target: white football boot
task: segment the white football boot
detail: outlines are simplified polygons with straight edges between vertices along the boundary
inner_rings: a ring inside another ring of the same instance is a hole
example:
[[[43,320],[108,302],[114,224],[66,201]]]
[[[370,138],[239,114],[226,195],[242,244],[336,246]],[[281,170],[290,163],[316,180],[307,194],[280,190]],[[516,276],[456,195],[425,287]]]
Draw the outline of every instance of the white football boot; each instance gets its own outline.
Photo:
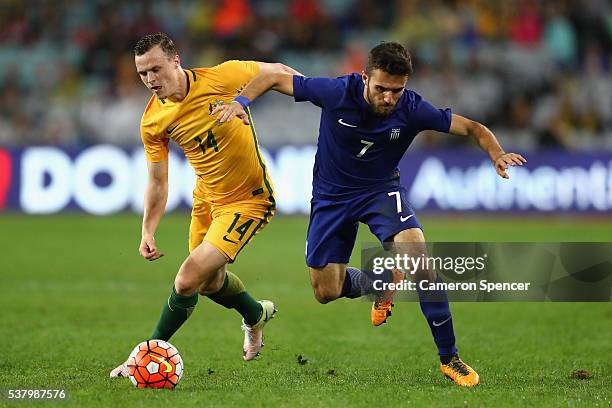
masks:
[[[242,329],[244,332],[243,359],[246,361],[252,360],[259,355],[260,351],[264,345],[263,340],[263,328],[269,320],[275,316],[276,310],[274,303],[268,300],[263,300],[258,302],[262,305],[263,312],[261,318],[255,325],[251,326],[247,325],[243,319]]]
[[[127,378],[128,376],[127,361],[117,367],[110,372],[110,378],[126,377]]]

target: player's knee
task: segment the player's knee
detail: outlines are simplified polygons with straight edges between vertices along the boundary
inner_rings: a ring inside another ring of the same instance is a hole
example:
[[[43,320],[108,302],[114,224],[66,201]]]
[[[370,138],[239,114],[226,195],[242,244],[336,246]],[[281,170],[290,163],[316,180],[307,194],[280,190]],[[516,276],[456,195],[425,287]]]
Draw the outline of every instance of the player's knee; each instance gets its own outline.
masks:
[[[430,268],[416,268],[414,272],[414,278],[417,283],[424,281],[429,283],[434,282],[436,282],[437,278],[437,274],[436,274],[435,270],[434,270]]]
[[[174,282],[175,289],[177,294],[187,296],[191,295],[197,292],[202,284],[198,265],[189,256],[181,266]]]
[[[315,285],[313,289],[314,289],[314,295],[316,299],[319,303],[324,304],[331,302],[339,297],[339,293],[337,289],[321,285]]]
[[[197,292],[197,286],[192,283],[189,279],[187,279],[183,276],[177,276],[174,283],[174,287],[177,294],[183,296],[190,296]]]

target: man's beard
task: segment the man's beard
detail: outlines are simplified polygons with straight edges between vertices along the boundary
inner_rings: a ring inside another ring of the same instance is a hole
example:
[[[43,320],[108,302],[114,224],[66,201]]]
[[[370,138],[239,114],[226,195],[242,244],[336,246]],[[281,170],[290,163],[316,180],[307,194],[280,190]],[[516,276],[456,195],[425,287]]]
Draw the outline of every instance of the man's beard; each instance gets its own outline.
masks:
[[[394,105],[392,106],[384,106],[389,108],[391,109],[386,110],[380,110],[384,108],[375,106],[372,102],[371,103],[372,99],[370,94],[369,83],[369,78],[365,84],[366,88],[367,102],[370,107],[375,114],[379,116],[388,116],[392,113],[394,109]]]

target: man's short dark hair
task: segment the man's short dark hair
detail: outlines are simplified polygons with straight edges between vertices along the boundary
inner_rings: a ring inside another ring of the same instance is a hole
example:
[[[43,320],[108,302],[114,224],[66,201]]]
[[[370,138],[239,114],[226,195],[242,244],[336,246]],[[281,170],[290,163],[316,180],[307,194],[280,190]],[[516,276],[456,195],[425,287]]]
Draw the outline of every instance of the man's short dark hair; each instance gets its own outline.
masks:
[[[137,43],[134,48],[134,52],[137,57],[144,54],[154,47],[154,46],[159,45],[162,50],[168,58],[173,58],[177,53],[176,47],[173,40],[164,33],[158,32],[160,33],[150,34],[146,35],[139,39]]]
[[[370,51],[366,68],[366,72],[369,76],[374,69],[379,69],[391,75],[395,75],[408,76],[412,74],[413,70],[411,58],[409,53],[401,44],[394,42],[382,42]]]

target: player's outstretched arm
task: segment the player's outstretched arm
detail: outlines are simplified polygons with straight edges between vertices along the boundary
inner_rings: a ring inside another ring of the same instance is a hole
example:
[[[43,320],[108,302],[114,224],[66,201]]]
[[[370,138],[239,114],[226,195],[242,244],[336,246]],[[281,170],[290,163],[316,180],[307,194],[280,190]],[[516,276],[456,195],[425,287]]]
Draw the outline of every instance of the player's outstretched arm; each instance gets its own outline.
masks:
[[[164,212],[168,195],[168,161],[160,162],[148,162],[148,179],[144,196],[144,210],[142,226],[142,237],[139,249],[139,254],[149,261],[153,261],[162,257],[165,254],[157,249],[154,237],[155,232]]]
[[[451,120],[450,133],[455,135],[472,137],[482,150],[488,154],[492,161],[498,174],[502,177],[507,179],[509,176],[506,171],[509,166],[522,165],[527,162],[520,154],[514,153],[506,153],[499,144],[495,136],[487,127],[480,123],[466,118],[459,115],[453,114]]]
[[[258,62],[260,72],[243,90],[240,95],[247,97],[252,101],[253,100],[270,89],[293,97],[293,75],[305,76],[298,71],[281,63],[268,63]],[[263,81],[267,80],[264,87],[257,88],[257,83],[254,82],[261,76]]]
[[[222,123],[227,122],[237,117],[241,119],[245,125],[249,124],[248,116],[246,112],[246,107],[255,99],[266,92],[271,89],[290,96],[293,96],[293,75],[303,75],[289,66],[278,63],[268,63],[258,62],[260,70],[259,74],[250,81],[232,103],[216,107],[211,114],[217,115],[217,122]]]

